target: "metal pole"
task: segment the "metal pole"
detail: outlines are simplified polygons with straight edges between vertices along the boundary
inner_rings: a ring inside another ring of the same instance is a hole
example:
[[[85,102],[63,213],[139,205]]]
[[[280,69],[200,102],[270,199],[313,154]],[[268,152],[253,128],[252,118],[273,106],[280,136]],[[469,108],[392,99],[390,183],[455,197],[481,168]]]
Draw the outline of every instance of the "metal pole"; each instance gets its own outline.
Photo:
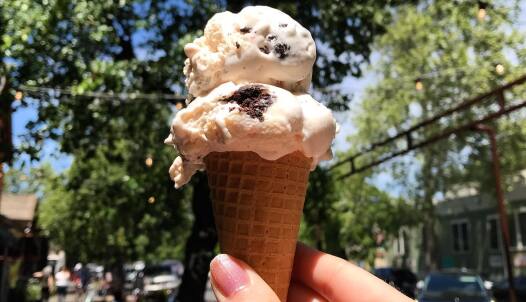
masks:
[[[8,267],[7,262],[7,257],[8,253],[7,242],[5,242],[3,253],[3,258],[0,264],[0,302],[4,302],[7,301],[7,289],[8,291],[7,270]],[[4,179],[3,170],[3,158],[1,148],[3,146],[0,146],[0,204],[2,199]],[[6,82],[6,77],[1,75],[0,80],[0,102],[2,102],[1,96],[5,86]],[[4,144],[7,143],[3,141],[3,125],[4,123],[1,112],[0,114],[0,143]],[[0,103],[0,108],[2,108],[1,105]]]
[[[1,145],[0,148],[0,201],[1,203],[3,188],[3,163],[4,159],[2,153],[3,149]],[[3,137],[4,125],[5,122],[1,113],[0,114],[0,143],[3,144],[7,144],[7,142],[3,141]],[[1,99],[2,93],[5,87],[6,87],[6,83],[7,81],[5,76],[0,76],[0,102],[4,101]],[[0,108],[2,108],[1,104]]]
[[[491,152],[493,173],[495,181],[495,186],[498,204],[498,208],[501,231],[502,235],[503,251],[507,269],[507,274],[509,286],[509,294],[511,302],[518,302],[516,293],[513,275],[513,269],[511,256],[509,248],[510,246],[510,239],[509,226],[507,216],[506,206],[504,200],[504,195],[501,184],[500,157],[497,149],[496,136],[495,130],[490,126],[482,124],[478,124],[473,127],[477,131],[483,132],[487,134],[489,139]]]

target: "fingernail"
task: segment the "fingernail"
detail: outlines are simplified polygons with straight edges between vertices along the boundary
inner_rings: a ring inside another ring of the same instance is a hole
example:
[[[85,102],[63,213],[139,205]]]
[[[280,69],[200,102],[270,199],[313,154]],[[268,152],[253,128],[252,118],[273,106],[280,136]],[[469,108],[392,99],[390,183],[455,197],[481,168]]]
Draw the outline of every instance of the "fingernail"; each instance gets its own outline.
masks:
[[[249,283],[249,278],[247,272],[234,260],[227,255],[223,254],[220,254],[213,259],[210,266],[211,275],[215,286],[226,297],[230,296],[247,286]]]

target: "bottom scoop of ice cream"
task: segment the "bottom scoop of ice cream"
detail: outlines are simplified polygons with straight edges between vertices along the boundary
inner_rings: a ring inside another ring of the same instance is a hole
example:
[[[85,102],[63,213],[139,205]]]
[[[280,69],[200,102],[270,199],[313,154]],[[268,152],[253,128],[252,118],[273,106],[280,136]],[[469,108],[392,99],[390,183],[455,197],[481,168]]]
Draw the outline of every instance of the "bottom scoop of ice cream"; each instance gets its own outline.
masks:
[[[211,152],[244,151],[251,151],[268,160],[274,160],[296,151],[302,152],[305,156],[313,159],[313,169],[320,160],[326,160],[332,157],[330,146],[336,132],[336,124],[331,111],[307,94],[293,94],[286,90],[271,85],[261,84],[236,84],[229,82],[217,87],[205,96],[196,98],[187,107],[178,112],[172,123],[170,136],[166,139],[166,143],[175,145],[180,154],[170,168],[170,174],[177,187],[184,185],[198,169],[204,169],[203,158]]]

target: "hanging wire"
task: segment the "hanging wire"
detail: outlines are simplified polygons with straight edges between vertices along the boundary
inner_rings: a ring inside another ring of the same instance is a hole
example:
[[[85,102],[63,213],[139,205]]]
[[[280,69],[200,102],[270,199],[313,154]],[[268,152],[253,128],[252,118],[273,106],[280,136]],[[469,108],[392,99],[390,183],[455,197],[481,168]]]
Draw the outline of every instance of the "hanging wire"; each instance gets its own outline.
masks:
[[[162,100],[169,101],[175,103],[184,102],[186,98],[185,96],[174,94],[142,93],[138,92],[126,93],[102,92],[82,92],[82,93],[73,91],[71,88],[58,88],[46,87],[34,86],[20,85],[17,90],[23,92],[38,93],[36,94],[47,93],[52,93],[60,95],[80,96],[104,99],[113,99],[117,98],[124,99],[157,100]]]

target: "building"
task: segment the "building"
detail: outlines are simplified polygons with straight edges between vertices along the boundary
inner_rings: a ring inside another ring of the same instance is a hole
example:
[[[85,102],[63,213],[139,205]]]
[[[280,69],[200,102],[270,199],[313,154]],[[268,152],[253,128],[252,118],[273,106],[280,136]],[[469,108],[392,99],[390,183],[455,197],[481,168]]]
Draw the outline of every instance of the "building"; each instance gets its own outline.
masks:
[[[436,204],[436,213],[439,219],[439,246],[440,264],[441,268],[464,267],[478,271],[483,275],[493,280],[497,280],[505,277],[505,259],[503,255],[501,232],[496,199],[493,195],[481,194],[473,190],[465,190],[466,193]],[[523,177],[518,177],[513,186],[513,190],[506,194],[505,199],[508,216],[511,244],[510,250],[515,274],[526,274],[526,183]]]
[[[47,262],[48,243],[47,239],[41,237],[36,227],[35,212],[38,204],[35,194],[7,194],[5,193],[1,195],[0,206],[0,302],[9,301],[18,301],[18,295],[23,294],[24,288],[24,283],[31,277],[33,273],[42,269]],[[16,279],[11,277],[16,276]]]
[[[454,190],[455,193],[448,193],[444,200],[435,202],[435,210],[437,221],[437,244],[438,264],[440,269],[453,268],[465,268],[474,270],[490,280],[500,280],[506,277],[506,265],[502,247],[502,240],[496,199],[495,195],[481,194],[467,184],[460,190]],[[510,192],[505,195],[511,240],[511,253],[515,275],[526,275],[526,170],[515,181]],[[421,251],[422,243],[422,231],[420,227],[400,229],[398,238],[386,243],[381,263],[385,266],[407,267],[421,275],[426,271]]]

